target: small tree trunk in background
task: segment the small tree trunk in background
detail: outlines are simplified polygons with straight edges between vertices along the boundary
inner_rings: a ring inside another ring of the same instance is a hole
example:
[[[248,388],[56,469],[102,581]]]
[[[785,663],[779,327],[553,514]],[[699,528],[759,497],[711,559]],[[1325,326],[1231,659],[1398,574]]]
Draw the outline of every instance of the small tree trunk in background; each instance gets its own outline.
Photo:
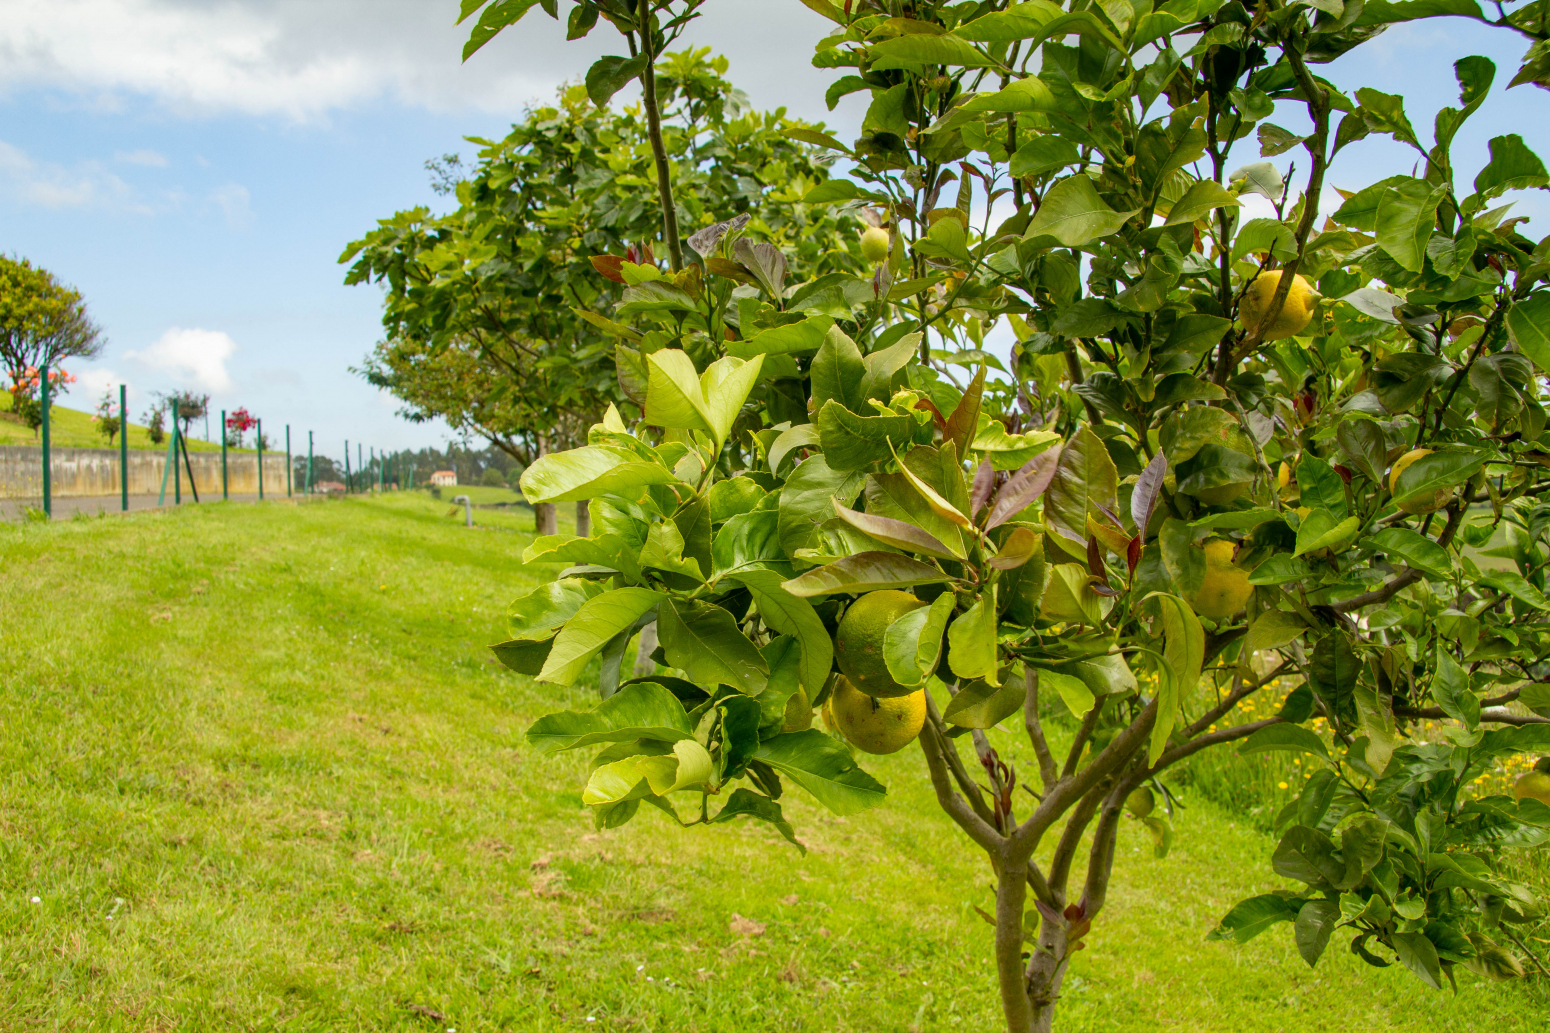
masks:
[[[634,664],[633,673],[635,677],[641,677],[655,673],[656,664],[651,658],[651,653],[655,651],[658,643],[657,624],[653,622],[644,627],[640,632],[637,657]]]
[[[554,503],[535,503],[533,507],[535,518],[535,535],[552,535],[557,534],[557,513]]]
[[[588,500],[577,500],[576,505],[575,526],[577,537],[590,537],[591,524],[589,504]]]

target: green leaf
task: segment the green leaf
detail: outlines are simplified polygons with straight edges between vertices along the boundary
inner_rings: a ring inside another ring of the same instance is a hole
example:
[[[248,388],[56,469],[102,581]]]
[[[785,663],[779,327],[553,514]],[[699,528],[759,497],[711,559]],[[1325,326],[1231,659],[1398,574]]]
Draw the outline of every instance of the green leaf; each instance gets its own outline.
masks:
[[[828,332],[833,325],[833,319],[827,315],[815,313],[802,321],[768,328],[750,338],[727,342],[726,354],[744,359],[751,359],[760,355],[800,355],[815,352],[822,346]]]
[[[748,361],[726,356],[711,364],[703,374],[697,374],[692,360],[683,350],[662,349],[647,356],[649,377],[645,415],[646,422],[654,426],[703,431],[713,437],[718,453],[762,369],[763,355]]]
[[[1320,698],[1340,722],[1353,722],[1356,716],[1353,695],[1355,685],[1360,673],[1361,662],[1349,638],[1341,631],[1331,631],[1317,642],[1308,672],[1308,684],[1314,694]]]
[[[513,640],[496,644],[490,647],[500,662],[509,669],[531,677],[536,676],[541,670],[553,646],[553,638],[539,641]]]
[[[1379,532],[1367,540],[1375,550],[1380,550],[1401,558],[1411,566],[1440,578],[1446,578],[1451,574],[1452,562],[1446,550],[1431,539],[1409,528],[1391,527]]]
[[[1325,549],[1332,549],[1351,538],[1360,530],[1361,518],[1353,516],[1337,521],[1335,517],[1326,510],[1316,509],[1303,519],[1297,530],[1293,557],[1299,557],[1307,553]]]
[[[792,825],[784,819],[780,804],[743,786],[733,791],[719,812],[709,820],[709,824],[724,823],[739,817],[749,817],[766,822],[774,826],[784,838],[798,848],[804,856],[807,851],[805,845],[796,839]]]
[[[923,584],[947,582],[955,580],[937,568],[912,558],[895,553],[877,551],[859,553],[807,572],[796,578],[783,582],[783,587],[794,595],[806,597],[840,593],[859,593],[883,589],[901,589]]]
[[[827,679],[833,663],[833,644],[828,632],[811,603],[782,588],[783,575],[773,570],[744,570],[731,577],[748,588],[766,624],[782,634],[795,636],[801,649],[800,679],[810,698],[815,698]]]
[[[1541,372],[1550,372],[1550,291],[1541,290],[1534,293],[1524,300],[1516,303],[1507,311],[1506,324],[1510,335],[1517,348],[1531,359]]]
[[[815,728],[803,731],[782,734],[761,743],[753,757],[785,775],[810,793],[822,804],[835,814],[846,815],[879,805],[885,797],[886,789],[871,776],[856,765],[849,752],[833,738]]]
[[[605,108],[613,96],[645,71],[646,61],[643,55],[630,58],[609,55],[601,58],[590,66],[585,76],[585,86],[589,98],[598,108]]]
[[[819,434],[819,440],[830,468],[836,470],[862,470],[878,462],[886,460],[897,450],[909,448],[922,425],[914,417],[907,415],[885,415],[861,416],[852,412],[836,400],[830,400],[819,410],[816,422]]]
[[[640,551],[638,559],[641,568],[666,571],[687,576],[698,582],[703,582],[707,575],[696,559],[684,557],[685,542],[682,533],[673,521],[662,521],[650,525],[647,538]]]
[[[667,689],[653,682],[638,682],[627,686],[589,711],[582,712],[568,711],[546,715],[533,724],[525,735],[529,743],[542,753],[551,753],[606,742],[629,742],[642,739],[669,742],[693,738],[692,726],[681,702]]]
[[[1441,975],[1440,960],[1435,946],[1423,933],[1396,933],[1391,936],[1393,946],[1400,962],[1422,981],[1434,989],[1441,990]]]
[[[585,602],[559,632],[537,680],[571,686],[590,660],[615,636],[629,627],[640,617],[661,603],[665,597],[660,593],[637,587],[626,587],[603,593]]]
[[[1043,499],[1044,522],[1054,534],[1055,543],[1075,557],[1085,560],[1087,554],[1088,514],[1102,515],[1096,507],[1101,506],[1112,511],[1116,508],[1118,471],[1104,444],[1090,428],[1084,425],[1067,443],[1061,453],[1052,479]]]
[[[1006,685],[1000,687],[978,679],[964,683],[953,697],[943,714],[944,721],[962,728],[977,729],[992,728],[1022,708],[1026,697],[1026,684],[1020,679],[1010,679]]]
[[[1246,667],[1254,654],[1261,650],[1282,648],[1300,637],[1308,630],[1306,624],[1295,614],[1277,610],[1264,610],[1252,623],[1246,635],[1242,649],[1242,664]]]
[[[669,666],[681,669],[689,680],[704,685],[725,684],[751,695],[760,691],[769,673],[767,664],[755,645],[742,633],[735,618],[726,609],[709,603],[667,601],[658,611],[658,634]]]
[[[1204,660],[1205,632],[1196,614],[1184,599],[1167,593],[1152,593],[1146,598],[1156,599],[1160,613],[1164,639],[1163,653],[1168,675],[1159,679],[1158,710],[1149,745],[1148,763],[1155,764],[1165,748],[1178,716],[1179,706],[1186,694],[1193,694],[1198,686]]]
[[[714,763],[706,748],[692,738],[675,741],[671,753],[633,756],[597,767],[591,772],[582,796],[582,802],[588,806],[608,805],[649,795],[664,796],[674,791],[702,787],[714,780]]]
[[[913,524],[893,518],[858,512],[835,502],[835,510],[839,517],[852,526],[882,543],[906,551],[920,553],[938,558],[960,561],[964,558],[961,547],[956,551],[938,538]]]
[[[762,509],[751,512],[737,514],[728,519],[716,533],[712,545],[713,572],[716,580],[756,564],[780,562],[785,559],[778,541],[778,513],[770,509]]]
[[[928,676],[938,668],[943,646],[943,636],[957,600],[953,591],[944,591],[927,607],[920,607],[909,611],[890,624],[885,631],[884,657],[890,676],[902,686],[915,686],[924,684]]]
[[[1042,238],[1051,238],[1061,246],[1076,247],[1118,232],[1140,209],[1117,213],[1098,194],[1091,179],[1082,173],[1060,179],[1049,189],[1028,227],[1023,239],[1037,242]]]
[[[1489,459],[1488,454],[1456,451],[1437,451],[1416,460],[1402,472],[1395,485],[1394,502],[1399,505],[1418,500],[1431,500],[1439,490],[1452,488],[1472,477]]]
[[[1317,734],[1303,726],[1287,723],[1267,725],[1248,737],[1238,751],[1240,756],[1277,751],[1303,752],[1316,755],[1326,760],[1330,759],[1327,747]]]
[[[1166,225],[1191,224],[1206,216],[1213,210],[1225,207],[1241,207],[1241,202],[1214,180],[1199,180],[1193,184],[1169,210]]]
[[[1378,201],[1376,221],[1376,234],[1379,245],[1403,268],[1418,273],[1423,268],[1427,244],[1435,227],[1437,207],[1446,195],[1446,187],[1432,187],[1421,180],[1411,179],[1396,184],[1381,194]]]
[[[503,28],[518,21],[539,0],[495,0],[483,13],[471,32],[462,52],[462,58],[465,62]],[[484,0],[464,0],[460,13],[459,24],[480,7]]]
[[[1058,693],[1072,715],[1078,719],[1084,718],[1096,702],[1095,694],[1082,679],[1063,672],[1041,667],[1037,669],[1040,690],[1051,689]]]
[[[1327,884],[1331,886],[1343,877],[1344,865],[1336,861],[1334,844],[1328,835],[1319,830],[1303,826],[1293,826],[1285,832],[1272,857],[1272,868],[1278,875],[1300,881],[1316,887]]]
[[[1338,903],[1327,899],[1307,901],[1300,910],[1294,924],[1294,937],[1299,953],[1311,968],[1315,966],[1326,948],[1332,932],[1341,917]]]
[[[1230,939],[1241,944],[1249,941],[1271,926],[1280,922],[1294,922],[1299,914],[1300,900],[1288,898],[1278,894],[1264,894],[1243,901],[1234,906],[1207,939],[1222,940]]]
[[[1506,593],[1532,607],[1541,610],[1550,609],[1550,603],[1536,587],[1516,571],[1501,570],[1492,571],[1480,579],[1479,583]]]
[[[966,68],[991,67],[996,63],[965,40],[951,35],[934,35],[912,34],[881,41],[870,46],[869,57],[873,71],[900,70],[918,70],[930,65],[946,65]]]
[[[947,631],[949,668],[959,679],[983,679],[992,686],[998,684],[997,623],[996,590],[993,582],[976,601],[950,624]]]
[[[509,627],[510,632],[514,640],[540,641],[552,637],[556,630],[565,624],[586,601],[602,593],[602,586],[582,579],[566,578],[539,587],[512,604]]]
[[[1518,134],[1509,134],[1492,139],[1489,143],[1491,160],[1476,177],[1473,185],[1478,195],[1493,197],[1511,189],[1550,188],[1550,177],[1541,159],[1529,149]]]
[[[523,472],[519,483],[525,500],[530,503],[574,501],[612,496],[639,502],[648,486],[669,483],[677,479],[671,470],[660,464],[639,461],[635,454],[618,448],[599,446],[586,446],[541,457]]]
[[[918,332],[905,335],[888,347],[867,354],[863,360],[864,373],[853,397],[855,409],[864,409],[869,399],[878,399],[886,402],[892,395],[894,383],[898,375],[917,354],[922,335]]]
[[[1193,546],[1194,535],[1189,526],[1182,521],[1170,517],[1165,519],[1159,533],[1159,545],[1164,567],[1180,595],[1189,598],[1195,597],[1203,587],[1206,570],[1206,562],[1204,550]]]
[[[1483,20],[1476,0],[1368,0],[1354,24],[1355,29],[1433,17],[1458,16]]]
[[[867,377],[867,365],[859,349],[851,338],[837,326],[830,329],[811,364],[810,375],[813,412],[819,410],[830,400],[837,401],[847,409],[864,408],[864,401],[860,396],[859,384]]]
[[[819,526],[834,518],[834,504],[851,505],[861,491],[866,477],[858,472],[832,470],[822,455],[815,455],[801,462],[788,477],[782,490],[778,506],[779,541],[784,552],[791,557],[798,549],[810,547],[816,542]]]

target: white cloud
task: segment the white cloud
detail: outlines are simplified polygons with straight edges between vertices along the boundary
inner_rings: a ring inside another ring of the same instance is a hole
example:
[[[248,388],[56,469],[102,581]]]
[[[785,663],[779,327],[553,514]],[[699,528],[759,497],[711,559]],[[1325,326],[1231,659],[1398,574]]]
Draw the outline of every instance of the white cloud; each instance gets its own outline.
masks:
[[[85,407],[95,410],[96,404],[106,392],[111,392],[112,398],[117,399],[119,385],[128,383],[125,379],[113,370],[102,367],[96,367],[83,370],[77,374],[77,383],[74,389],[78,403],[77,407]],[[137,392],[131,387],[127,393],[131,400],[137,396]]]
[[[250,194],[246,187],[232,182],[216,188],[209,193],[210,200],[222,210],[228,226],[235,229],[241,229],[250,226],[253,221],[253,214],[249,206]]]
[[[127,164],[155,167],[167,167],[169,163],[165,156],[154,150],[142,148],[132,151],[119,151],[114,154],[114,161]]]
[[[230,391],[234,385],[225,365],[237,349],[235,342],[224,332],[192,328],[187,329],[175,327],[168,330],[145,351],[126,351],[125,357],[148,367],[187,381],[192,380],[194,386],[216,394]]]
[[[334,110],[386,97],[411,106],[436,110],[472,109],[514,113],[532,100],[546,97],[563,79],[577,79],[597,56],[623,52],[624,41],[604,23],[584,41],[565,42],[563,26],[535,6],[519,25],[508,29],[464,65],[460,55],[470,24],[454,25],[457,8],[450,0],[47,0],[8,0],[0,27],[0,88],[44,88],[64,91],[82,105],[111,108],[126,95],[143,95],[185,114],[240,113],[316,121]],[[810,117],[824,115],[820,98],[831,73],[812,69],[797,55],[826,33],[828,23],[792,1],[718,0],[690,29],[682,43],[712,44],[733,59],[733,76],[759,104],[791,103],[795,88],[808,102],[791,105]]]
[[[36,161],[19,148],[0,140],[0,189],[25,202],[51,209],[90,207],[109,207],[143,212],[150,210],[134,201],[132,189],[119,177],[103,168],[99,162],[88,161],[69,167],[56,163]]]

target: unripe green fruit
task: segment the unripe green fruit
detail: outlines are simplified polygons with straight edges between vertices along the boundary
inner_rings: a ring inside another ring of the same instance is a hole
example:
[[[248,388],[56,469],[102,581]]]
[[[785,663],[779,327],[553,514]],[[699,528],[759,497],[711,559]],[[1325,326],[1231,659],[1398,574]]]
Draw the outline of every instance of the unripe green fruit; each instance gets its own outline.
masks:
[[[1143,786],[1137,788],[1127,796],[1124,806],[1126,811],[1137,819],[1146,818],[1151,814],[1155,806],[1155,798],[1150,788]]]
[[[880,263],[889,256],[890,236],[888,230],[878,227],[870,227],[861,234],[860,245],[862,255],[865,260],[872,263]]]

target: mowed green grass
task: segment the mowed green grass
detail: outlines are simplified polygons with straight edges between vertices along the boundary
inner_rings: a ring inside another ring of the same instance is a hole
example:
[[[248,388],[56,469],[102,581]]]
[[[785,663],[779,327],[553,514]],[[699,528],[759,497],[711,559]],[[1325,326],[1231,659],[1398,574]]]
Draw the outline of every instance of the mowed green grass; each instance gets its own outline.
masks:
[[[900,1031],[998,1028],[987,927],[971,908],[990,906],[990,871],[933,805],[916,749],[865,763],[891,787],[886,807],[841,820],[788,796],[806,857],[761,826],[678,829],[654,811],[622,829],[598,834],[580,803],[585,756],[541,757],[523,743],[523,729],[548,709],[590,705],[589,690],[536,685],[493,665],[484,646],[500,638],[505,604],[538,581],[519,566],[530,514],[482,511],[472,532],[443,503],[409,495],[285,504],[187,506],[174,511],[0,529],[0,1030],[374,1030]],[[1550,1005],[1544,987],[1493,987],[1461,972],[1459,995],[1429,992],[1402,970],[1368,970],[1335,942],[1317,971],[1306,969],[1284,928],[1242,947],[1204,941],[1216,918],[1239,898],[1277,885],[1266,864],[1272,844],[1250,826],[1199,801],[1180,815],[1176,850],[1159,862],[1138,830],[1126,829],[1110,904],[1075,963],[1060,1024],[1066,1030],[1538,1030]]]

